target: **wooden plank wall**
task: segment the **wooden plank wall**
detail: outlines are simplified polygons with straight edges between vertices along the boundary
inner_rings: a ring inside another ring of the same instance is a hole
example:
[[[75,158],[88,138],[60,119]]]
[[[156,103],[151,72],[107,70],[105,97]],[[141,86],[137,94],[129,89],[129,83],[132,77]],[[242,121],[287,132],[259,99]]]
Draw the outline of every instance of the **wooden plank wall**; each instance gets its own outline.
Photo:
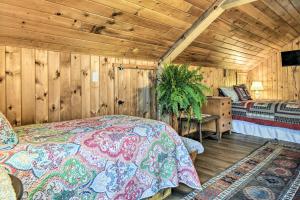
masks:
[[[206,94],[210,96],[214,95],[217,96],[218,92],[217,88],[222,87],[229,87],[238,84],[247,83],[247,78],[246,80],[247,73],[236,70],[230,69],[225,69],[209,67],[202,67],[200,72],[202,73],[204,80],[203,78],[203,83],[210,87],[211,91]]]
[[[260,95],[260,99],[278,99],[289,100],[293,99],[298,100],[300,99],[300,66],[294,67],[282,67],[281,62],[281,56],[279,50],[278,52],[274,52],[269,55],[269,57],[253,69],[248,72],[248,85],[251,85],[252,81],[262,81],[264,88]],[[289,44],[283,47],[282,51],[295,50],[300,50],[300,37]]]
[[[0,46],[0,112],[4,113],[10,122],[15,126],[38,123],[61,121],[110,114],[123,114],[134,115],[150,118],[156,118],[155,107],[155,94],[154,90],[155,82],[155,70],[156,63],[152,61],[139,60],[80,54],[76,53],[51,51],[39,49],[12,47],[13,46]],[[90,76],[95,72],[99,75],[98,81],[93,82]],[[118,104],[118,101],[124,101],[124,104]],[[124,65],[120,71],[119,65]],[[132,65],[127,67],[126,64]]]
[[[100,115],[117,114],[122,114],[139,116],[149,118],[156,118],[156,98],[155,94],[156,70],[157,65],[155,61],[151,61],[90,55],[76,53],[52,51],[40,49],[26,48],[7,46],[0,46],[0,112],[4,113],[12,124],[15,126],[37,123],[52,122],[91,117]],[[238,71],[234,70],[226,70],[218,68],[204,67],[200,70],[204,77],[204,81],[209,87],[214,88],[206,95],[218,95],[217,88],[221,86],[231,86],[237,83],[239,79]],[[93,73],[99,74],[98,81],[92,81]]]

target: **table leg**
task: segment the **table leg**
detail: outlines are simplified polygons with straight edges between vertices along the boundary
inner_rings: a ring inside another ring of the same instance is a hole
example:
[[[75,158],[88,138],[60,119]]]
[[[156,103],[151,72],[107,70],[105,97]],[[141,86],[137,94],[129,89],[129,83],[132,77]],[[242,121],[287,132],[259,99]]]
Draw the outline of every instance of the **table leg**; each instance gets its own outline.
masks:
[[[182,135],[182,121],[180,117],[179,122],[179,126],[178,133],[181,137]]]
[[[221,134],[219,126],[219,119],[216,119],[215,121],[216,127],[216,129],[217,139],[219,143],[221,140]]]
[[[198,126],[199,138],[200,143],[202,143],[202,131],[201,128],[202,130],[201,123],[202,122],[198,122]]]

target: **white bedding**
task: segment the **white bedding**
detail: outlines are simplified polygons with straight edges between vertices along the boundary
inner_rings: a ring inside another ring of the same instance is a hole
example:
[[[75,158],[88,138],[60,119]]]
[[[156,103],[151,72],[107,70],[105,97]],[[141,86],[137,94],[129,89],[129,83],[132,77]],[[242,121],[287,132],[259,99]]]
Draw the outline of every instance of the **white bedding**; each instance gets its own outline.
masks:
[[[292,142],[299,143],[300,143],[300,131],[298,130],[294,130],[285,128],[268,126],[260,125],[253,123],[248,122],[239,120],[233,120],[232,123],[232,131],[234,132],[243,134],[256,136],[266,138],[275,139]]]

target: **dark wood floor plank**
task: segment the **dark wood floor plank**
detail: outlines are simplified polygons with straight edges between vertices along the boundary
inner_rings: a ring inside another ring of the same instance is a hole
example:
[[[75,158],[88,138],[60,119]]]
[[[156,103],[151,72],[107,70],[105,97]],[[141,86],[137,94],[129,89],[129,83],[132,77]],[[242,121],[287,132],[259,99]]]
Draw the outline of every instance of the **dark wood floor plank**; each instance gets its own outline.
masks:
[[[203,145],[205,150],[203,154],[198,155],[195,162],[195,166],[199,176],[201,183],[203,183],[215,176],[234,164],[248,155],[255,150],[262,146],[267,140],[262,138],[234,133],[230,135],[223,135],[222,141],[218,143],[217,141],[209,138],[203,140]]]

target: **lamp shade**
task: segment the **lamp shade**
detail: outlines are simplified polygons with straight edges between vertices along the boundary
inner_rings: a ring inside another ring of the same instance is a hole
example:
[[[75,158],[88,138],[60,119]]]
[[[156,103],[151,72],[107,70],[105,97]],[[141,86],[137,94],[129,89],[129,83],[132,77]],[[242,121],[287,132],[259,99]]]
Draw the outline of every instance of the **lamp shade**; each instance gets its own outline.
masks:
[[[250,89],[254,91],[259,91],[264,90],[263,86],[261,81],[253,81]]]

